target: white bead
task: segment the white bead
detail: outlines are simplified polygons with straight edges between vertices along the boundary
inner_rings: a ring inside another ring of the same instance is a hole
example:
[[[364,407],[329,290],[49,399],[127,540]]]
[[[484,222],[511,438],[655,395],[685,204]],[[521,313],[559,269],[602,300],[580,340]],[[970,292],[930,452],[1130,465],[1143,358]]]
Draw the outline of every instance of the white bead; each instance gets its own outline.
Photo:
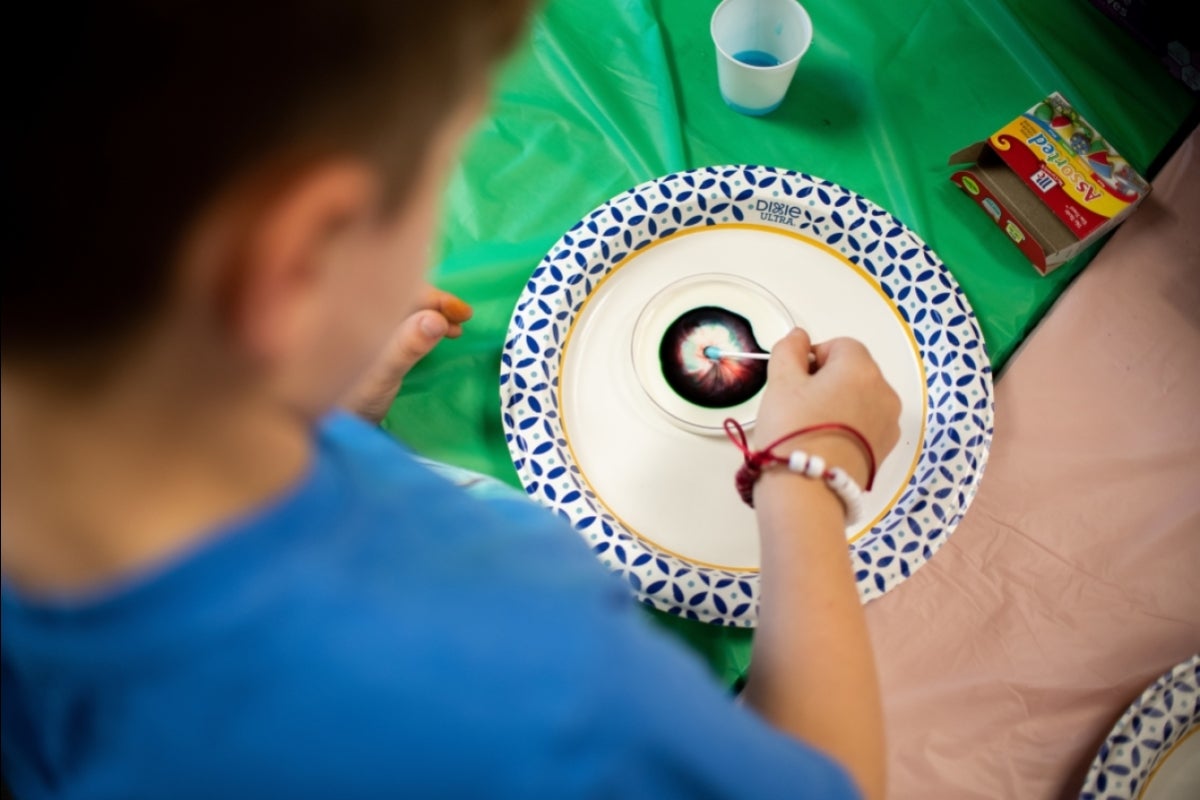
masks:
[[[824,475],[826,468],[826,464],[823,458],[816,455],[812,455],[809,460],[805,475],[810,478],[815,479],[820,479]]]
[[[849,479],[847,474],[837,467],[831,469],[828,477],[826,480],[832,489],[840,495],[842,495],[846,492]]]
[[[860,498],[856,498],[846,505],[846,515],[845,522],[848,527],[855,527],[860,523],[864,515],[864,511],[863,504]]]
[[[860,521],[863,515],[864,507],[861,490],[857,483],[844,470],[835,467],[831,470],[831,474],[827,482],[831,489],[837,493],[843,504],[846,512],[846,526],[854,526]]]
[[[830,467],[827,472],[827,465],[822,457],[797,450],[790,454],[787,465],[789,470],[812,479],[821,479],[838,497],[844,507],[846,525],[852,527],[858,524],[864,515],[863,491],[849,474],[839,467]]]
[[[832,471],[832,478],[837,481],[837,488],[840,494],[855,497],[861,496],[861,491],[858,486],[850,476],[843,470],[835,467]]]

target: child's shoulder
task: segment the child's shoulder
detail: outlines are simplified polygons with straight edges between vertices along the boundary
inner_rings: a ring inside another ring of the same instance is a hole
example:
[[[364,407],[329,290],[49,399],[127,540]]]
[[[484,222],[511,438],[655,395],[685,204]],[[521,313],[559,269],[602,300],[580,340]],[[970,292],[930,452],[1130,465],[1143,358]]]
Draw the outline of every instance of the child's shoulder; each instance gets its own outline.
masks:
[[[514,537],[539,540],[556,557],[583,563],[588,572],[602,572],[581,538],[565,521],[528,497],[524,492],[488,475],[418,455],[385,431],[341,412],[328,416],[317,432],[319,467],[334,473],[345,513],[358,524],[372,523],[395,531],[405,530],[404,540],[413,547],[423,544],[436,550],[445,548],[447,559],[455,560],[463,554],[460,548],[474,541],[503,555],[515,544]]]

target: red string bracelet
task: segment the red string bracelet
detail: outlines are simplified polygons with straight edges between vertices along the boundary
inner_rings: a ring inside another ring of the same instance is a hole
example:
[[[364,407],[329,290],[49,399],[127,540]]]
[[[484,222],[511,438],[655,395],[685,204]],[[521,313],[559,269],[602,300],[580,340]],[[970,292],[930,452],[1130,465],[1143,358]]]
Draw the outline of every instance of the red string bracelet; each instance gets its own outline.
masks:
[[[843,423],[833,422],[820,423],[800,428],[780,438],[758,451],[752,451],[743,428],[734,418],[727,418],[723,425],[727,435],[743,454],[745,460],[734,478],[739,495],[747,505],[753,507],[753,488],[765,467],[776,464],[789,465],[789,458],[779,456],[773,452],[774,448],[789,440],[806,434],[824,431],[838,431],[851,436],[865,453],[868,463],[868,477],[865,490],[871,490],[876,472],[876,462],[874,452],[866,438],[854,428]]]

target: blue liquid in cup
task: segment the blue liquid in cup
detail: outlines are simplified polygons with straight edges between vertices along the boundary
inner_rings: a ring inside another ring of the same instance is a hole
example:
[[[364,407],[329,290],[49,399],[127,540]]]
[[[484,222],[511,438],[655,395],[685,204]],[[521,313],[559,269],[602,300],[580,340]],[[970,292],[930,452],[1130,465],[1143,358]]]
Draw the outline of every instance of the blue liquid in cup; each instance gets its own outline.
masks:
[[[744,64],[757,67],[770,67],[779,65],[781,63],[779,59],[767,52],[760,50],[745,50],[734,54],[733,58],[737,61]]]

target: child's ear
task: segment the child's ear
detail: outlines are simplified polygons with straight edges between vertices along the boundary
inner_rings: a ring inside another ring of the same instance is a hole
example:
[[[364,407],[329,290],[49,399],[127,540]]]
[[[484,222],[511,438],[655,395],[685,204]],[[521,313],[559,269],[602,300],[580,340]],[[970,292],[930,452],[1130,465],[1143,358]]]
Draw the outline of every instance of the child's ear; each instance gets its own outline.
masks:
[[[325,270],[330,267],[338,238],[372,221],[376,212],[378,184],[374,174],[365,164],[347,159],[320,162],[291,175],[288,180],[247,212],[240,233],[220,294],[221,311],[239,345],[255,360],[273,361],[283,356],[311,334],[307,327],[320,316],[321,289]]]

